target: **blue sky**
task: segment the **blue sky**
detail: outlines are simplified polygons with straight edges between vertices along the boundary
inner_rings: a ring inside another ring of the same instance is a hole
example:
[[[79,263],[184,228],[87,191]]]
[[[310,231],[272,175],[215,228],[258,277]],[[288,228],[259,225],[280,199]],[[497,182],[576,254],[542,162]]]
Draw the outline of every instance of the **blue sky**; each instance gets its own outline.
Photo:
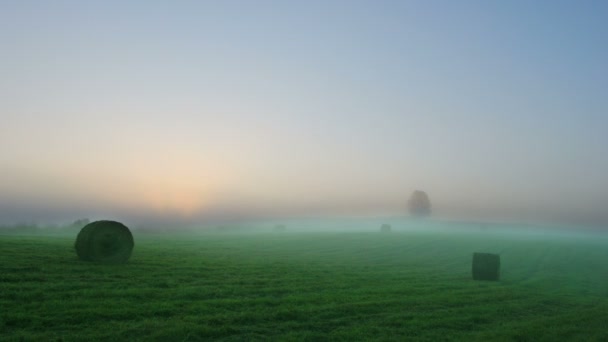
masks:
[[[437,216],[454,217],[545,219],[605,219],[608,200],[608,101],[605,93],[608,88],[608,3],[601,1],[262,1],[7,1],[0,3],[0,90],[4,96],[0,104],[0,220],[61,219],[84,216],[200,218],[225,215],[263,216],[403,214],[408,195],[417,188],[428,191]]]

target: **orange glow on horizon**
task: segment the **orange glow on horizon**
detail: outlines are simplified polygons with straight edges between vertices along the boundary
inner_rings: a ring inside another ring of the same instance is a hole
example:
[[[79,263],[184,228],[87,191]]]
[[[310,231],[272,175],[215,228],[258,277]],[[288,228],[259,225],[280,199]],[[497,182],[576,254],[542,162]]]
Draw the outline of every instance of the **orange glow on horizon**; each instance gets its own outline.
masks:
[[[39,169],[44,171],[47,176],[41,173],[37,176],[57,185],[48,191],[48,196],[66,204],[86,202],[108,210],[128,211],[160,215],[177,216],[188,218],[215,204],[218,200],[218,194],[225,192],[226,187],[234,183],[234,167],[230,167],[224,163],[204,160],[199,156],[178,154],[173,151],[160,151],[156,150],[117,156],[112,156],[112,160],[104,161],[100,155],[96,163],[62,165],[59,169],[57,166],[41,165]],[[59,188],[64,188],[61,197],[57,197]]]

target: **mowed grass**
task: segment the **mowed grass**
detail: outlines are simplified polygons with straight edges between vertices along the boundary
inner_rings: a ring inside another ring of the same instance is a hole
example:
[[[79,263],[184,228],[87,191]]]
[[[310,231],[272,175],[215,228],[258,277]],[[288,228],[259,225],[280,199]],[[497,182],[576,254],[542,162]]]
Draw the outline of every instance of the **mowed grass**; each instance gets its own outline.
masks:
[[[109,340],[149,341],[246,340],[292,340],[297,341],[342,340],[480,340],[530,341],[547,340],[607,341],[608,336],[608,240],[602,236],[578,236],[526,235],[457,231],[453,232],[331,233],[183,234],[135,235],[135,251],[126,265],[91,264],[77,260],[73,246],[75,236],[32,236],[0,235],[0,340],[80,341]],[[471,280],[471,258],[474,251],[501,253],[501,282],[480,282]]]

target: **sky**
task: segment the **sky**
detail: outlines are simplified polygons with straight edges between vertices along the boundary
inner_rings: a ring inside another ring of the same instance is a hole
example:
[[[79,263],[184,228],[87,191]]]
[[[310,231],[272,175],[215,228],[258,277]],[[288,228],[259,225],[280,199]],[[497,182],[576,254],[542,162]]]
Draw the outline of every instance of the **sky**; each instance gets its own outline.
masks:
[[[562,220],[608,223],[608,1],[334,1],[40,1],[6,0],[0,6],[0,222],[66,220],[82,217],[121,218],[132,220],[199,220],[235,217],[287,217],[337,215],[405,215],[408,197],[416,189],[428,192],[435,216],[483,219]]]

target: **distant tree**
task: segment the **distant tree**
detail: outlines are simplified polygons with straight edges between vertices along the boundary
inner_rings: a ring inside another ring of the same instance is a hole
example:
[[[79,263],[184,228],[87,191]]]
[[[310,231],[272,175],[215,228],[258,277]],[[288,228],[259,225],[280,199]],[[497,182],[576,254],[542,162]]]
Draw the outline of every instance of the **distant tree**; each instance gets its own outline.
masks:
[[[390,224],[382,224],[380,230],[382,232],[386,233],[391,232],[392,229]]]
[[[14,230],[21,232],[34,232],[38,230],[39,230],[40,227],[35,223],[31,222],[30,223],[26,222],[19,222],[14,226]]]
[[[423,217],[431,215],[431,205],[428,196],[425,191],[415,190],[412,194],[408,202],[408,208],[410,215],[418,217]]]
[[[91,222],[90,221],[88,218],[84,218],[82,219],[78,219],[73,222],[71,226],[77,228],[81,229],[82,228]]]
[[[223,232],[233,232],[241,230],[241,227],[233,225],[221,225],[216,227],[217,230]]]
[[[286,226],[283,224],[277,224],[274,228],[273,230],[276,232],[282,232],[286,231]]]

